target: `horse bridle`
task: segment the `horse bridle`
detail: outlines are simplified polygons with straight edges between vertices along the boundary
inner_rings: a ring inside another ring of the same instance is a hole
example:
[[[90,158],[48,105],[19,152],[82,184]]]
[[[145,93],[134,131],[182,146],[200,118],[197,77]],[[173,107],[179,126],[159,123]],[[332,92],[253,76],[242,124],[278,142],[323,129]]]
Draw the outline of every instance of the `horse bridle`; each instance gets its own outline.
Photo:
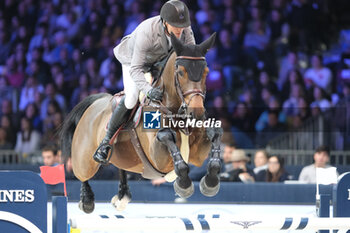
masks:
[[[183,93],[180,86],[178,78],[178,72],[175,72],[175,83],[176,91],[181,100],[181,104],[178,110],[177,115],[180,116],[184,116],[184,118],[188,117],[188,106],[193,98],[197,95],[201,96],[204,100],[205,99],[205,95],[206,93],[199,89],[191,89]],[[155,101],[149,101],[148,105],[157,108],[161,110],[161,112],[165,113],[169,116],[170,120],[174,114],[160,101],[153,100]],[[200,60],[205,61],[205,57],[180,56],[178,56],[177,58],[176,56],[176,61],[183,59],[192,60]],[[190,133],[187,127],[184,129],[180,129],[185,135],[189,135]],[[189,99],[188,103],[186,103],[185,98],[187,95],[191,95]],[[177,66],[177,64],[175,61],[175,66]]]
[[[203,99],[204,100],[205,99],[205,95],[206,93],[199,89],[191,89],[185,92],[182,91],[179,83],[178,76],[178,72],[175,72],[175,83],[176,91],[181,100],[181,105],[178,110],[178,114],[187,116],[188,108],[188,106],[193,98],[194,97],[197,95],[201,96]],[[177,66],[177,61],[184,59],[189,60],[200,60],[205,61],[205,57],[182,56],[177,56],[179,57],[176,57],[175,66]],[[185,98],[188,95],[190,95],[188,103],[186,103]]]

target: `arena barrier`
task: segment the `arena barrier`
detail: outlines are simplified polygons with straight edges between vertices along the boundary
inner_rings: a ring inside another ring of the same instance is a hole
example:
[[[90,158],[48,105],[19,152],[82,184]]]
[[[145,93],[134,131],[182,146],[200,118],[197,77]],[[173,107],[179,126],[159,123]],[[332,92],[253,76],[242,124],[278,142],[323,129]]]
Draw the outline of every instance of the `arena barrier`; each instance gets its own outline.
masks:
[[[193,232],[206,230],[219,231],[244,230],[323,230],[331,229],[338,230],[338,233],[350,230],[350,172],[340,176],[338,182],[333,188],[333,217],[330,218],[330,195],[320,193],[320,199],[318,203],[318,217],[296,216],[252,216],[242,217],[227,215],[218,215],[208,216],[200,215],[193,217],[163,217],[165,216],[146,218],[124,218],[120,215],[110,216],[101,215],[103,216],[88,215],[76,216],[69,220],[70,225],[76,229],[125,231],[136,231],[163,232],[170,229],[174,231],[185,231],[189,230]],[[27,171],[0,171],[0,226],[1,232],[11,232],[22,233],[26,232],[35,233],[47,233],[47,196],[46,185],[38,174]],[[52,198],[52,207],[53,233],[67,233],[68,229],[67,218],[67,198],[61,196]]]
[[[28,171],[0,171],[0,231],[8,233],[16,232],[17,233],[47,233],[47,218],[48,220],[47,211],[47,194],[46,185],[38,174]],[[67,216],[67,198],[62,196],[52,197],[52,233],[68,233]]]

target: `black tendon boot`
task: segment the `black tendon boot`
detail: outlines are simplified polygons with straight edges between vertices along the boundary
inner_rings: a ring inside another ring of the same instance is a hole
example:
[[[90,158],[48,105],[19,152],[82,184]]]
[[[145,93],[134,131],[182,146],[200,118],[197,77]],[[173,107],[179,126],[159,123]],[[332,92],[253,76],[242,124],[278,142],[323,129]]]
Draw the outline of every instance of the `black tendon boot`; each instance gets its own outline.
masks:
[[[117,107],[115,109],[110,120],[108,125],[108,129],[106,135],[100,144],[98,148],[94,154],[93,157],[95,161],[105,165],[108,164],[108,154],[112,147],[109,142],[113,136],[114,134],[122,125],[127,119],[131,111],[131,109],[127,109],[124,102],[125,102],[125,95],[121,100]]]

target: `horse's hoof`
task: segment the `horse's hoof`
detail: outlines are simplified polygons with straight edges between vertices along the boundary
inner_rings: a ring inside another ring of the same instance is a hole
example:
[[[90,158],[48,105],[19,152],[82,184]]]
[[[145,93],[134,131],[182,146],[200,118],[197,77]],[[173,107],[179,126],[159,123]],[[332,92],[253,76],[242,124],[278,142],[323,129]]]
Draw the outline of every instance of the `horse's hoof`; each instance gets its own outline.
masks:
[[[204,195],[208,197],[212,197],[216,195],[218,192],[220,188],[220,182],[218,182],[216,186],[212,187],[209,187],[206,183],[205,177],[207,176],[203,176],[200,182],[199,189],[200,187],[200,192]]]
[[[79,209],[83,211],[88,214],[93,212],[94,210],[95,205],[94,202],[87,203],[83,203],[81,200],[79,203]]]
[[[219,158],[211,158],[208,165],[208,175],[211,177],[215,177],[220,173],[221,167],[221,162]]]
[[[127,205],[131,200],[132,199],[128,196],[126,195],[125,194],[121,200],[119,199],[118,195],[116,195],[111,199],[111,203],[118,211],[122,211],[125,210],[125,209]]]
[[[184,189],[179,186],[177,180],[175,180],[175,182],[173,184],[174,189],[177,194],[182,198],[189,198],[194,192],[194,185],[191,181],[191,185],[187,188]]]

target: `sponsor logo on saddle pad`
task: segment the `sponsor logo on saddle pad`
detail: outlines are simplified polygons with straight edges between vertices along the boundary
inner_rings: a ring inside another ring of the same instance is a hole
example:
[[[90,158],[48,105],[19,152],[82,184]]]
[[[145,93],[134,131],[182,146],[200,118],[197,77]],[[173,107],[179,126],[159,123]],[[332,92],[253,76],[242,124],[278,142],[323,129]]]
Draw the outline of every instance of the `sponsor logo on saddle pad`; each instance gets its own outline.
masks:
[[[157,111],[145,111],[143,117],[144,120],[143,125],[144,129],[160,129],[161,125],[161,114],[158,109]]]

